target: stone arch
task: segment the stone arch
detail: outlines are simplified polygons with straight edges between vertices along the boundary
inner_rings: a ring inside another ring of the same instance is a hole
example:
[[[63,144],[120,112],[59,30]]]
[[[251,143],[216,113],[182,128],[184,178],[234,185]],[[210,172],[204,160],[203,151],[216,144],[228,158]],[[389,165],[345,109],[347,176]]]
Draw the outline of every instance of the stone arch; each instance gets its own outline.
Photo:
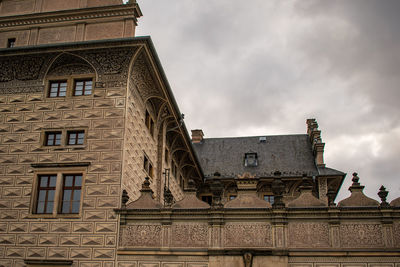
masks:
[[[55,57],[52,62],[49,66],[46,73],[45,77],[54,76],[66,76],[75,75],[90,74],[95,75],[97,81],[98,75],[95,69],[92,64],[91,64],[83,58],[77,55],[69,53],[62,53]]]

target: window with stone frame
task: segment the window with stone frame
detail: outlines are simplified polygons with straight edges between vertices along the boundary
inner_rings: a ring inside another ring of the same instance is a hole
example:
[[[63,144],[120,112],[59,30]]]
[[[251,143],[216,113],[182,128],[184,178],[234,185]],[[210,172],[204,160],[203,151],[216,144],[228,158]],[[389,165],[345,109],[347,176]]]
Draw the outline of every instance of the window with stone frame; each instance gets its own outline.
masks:
[[[81,149],[85,145],[85,141],[87,130],[82,128],[78,129],[65,129],[54,129],[44,130],[42,133],[44,137],[42,137],[42,142],[43,146],[49,146],[47,147],[55,146],[55,148],[60,149],[64,148],[68,146],[79,146]]]
[[[37,200],[35,201],[37,202],[36,206],[35,213],[40,214],[52,214],[53,212],[55,195],[57,178],[57,174],[48,174],[46,175],[40,175],[39,174],[38,179]]]
[[[73,131],[67,131],[67,145],[82,145],[84,144],[85,136],[85,131],[83,130],[75,131],[75,130]]]
[[[91,78],[86,78],[84,79],[78,79],[74,80],[74,91],[73,95],[75,96],[90,95],[92,94],[93,84],[93,79]]]
[[[65,97],[67,94],[67,80],[60,80],[58,81],[50,81],[48,95],[48,97],[52,98],[59,97]]]
[[[34,190],[33,195],[34,202],[32,208],[32,214],[43,215],[79,215],[81,209],[81,205],[83,173],[54,172],[54,173],[37,174],[36,183],[36,190]]]
[[[45,132],[44,145],[47,146],[60,146],[61,144],[62,136],[62,132],[60,131],[48,131],[50,132]]]

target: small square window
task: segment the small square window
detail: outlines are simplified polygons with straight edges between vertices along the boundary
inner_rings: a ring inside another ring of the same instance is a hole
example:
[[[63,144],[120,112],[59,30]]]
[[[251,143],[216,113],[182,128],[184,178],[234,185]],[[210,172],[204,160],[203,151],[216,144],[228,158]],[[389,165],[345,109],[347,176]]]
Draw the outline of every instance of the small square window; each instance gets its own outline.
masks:
[[[61,81],[52,81],[50,82],[49,95],[47,95],[51,98],[56,97],[64,97],[66,96],[67,86],[67,81],[65,80]]]
[[[45,141],[44,145],[47,146],[60,146],[61,144],[61,139],[62,133],[60,132],[46,132],[45,135]]]
[[[248,167],[254,167],[258,166],[257,153],[245,153],[245,166]]]
[[[81,80],[75,80],[74,85],[74,94],[75,96],[90,95],[92,94],[93,84],[93,83],[92,79],[85,79]]]
[[[83,131],[68,131],[67,134],[67,144],[70,145],[82,145],[84,144],[85,132]]]
[[[264,200],[270,203],[271,204],[275,203],[274,202],[274,196],[272,195],[264,195]]]
[[[9,38],[7,42],[7,48],[10,48],[15,47],[16,39],[17,38]]]

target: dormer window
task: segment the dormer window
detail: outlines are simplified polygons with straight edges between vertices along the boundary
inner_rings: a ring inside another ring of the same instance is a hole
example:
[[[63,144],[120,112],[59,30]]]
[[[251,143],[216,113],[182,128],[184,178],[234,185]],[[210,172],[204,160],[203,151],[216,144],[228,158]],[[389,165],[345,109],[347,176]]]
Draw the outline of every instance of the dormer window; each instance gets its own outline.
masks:
[[[7,48],[11,48],[15,47],[16,39],[17,38],[9,38],[7,42]]]
[[[254,167],[258,166],[257,153],[245,153],[245,159],[244,161],[245,167]]]

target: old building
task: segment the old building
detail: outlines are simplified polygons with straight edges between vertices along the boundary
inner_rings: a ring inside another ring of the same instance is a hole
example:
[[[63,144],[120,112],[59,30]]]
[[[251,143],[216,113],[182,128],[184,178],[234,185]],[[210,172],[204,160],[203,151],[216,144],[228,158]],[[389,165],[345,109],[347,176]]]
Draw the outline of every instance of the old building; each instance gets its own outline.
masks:
[[[120,0],[1,0],[0,6],[0,266],[157,267],[268,266],[347,267],[400,266],[400,199],[386,203],[387,192],[383,187],[379,193],[381,203],[364,196],[357,174],[353,175],[350,197],[335,205],[334,201],[346,173],[326,167],[323,159],[324,145],[316,120],[307,120],[307,134],[232,138],[203,138],[202,130],[194,130],[190,138],[150,38],[134,36],[137,19],[143,14],[135,0],[124,4]]]

